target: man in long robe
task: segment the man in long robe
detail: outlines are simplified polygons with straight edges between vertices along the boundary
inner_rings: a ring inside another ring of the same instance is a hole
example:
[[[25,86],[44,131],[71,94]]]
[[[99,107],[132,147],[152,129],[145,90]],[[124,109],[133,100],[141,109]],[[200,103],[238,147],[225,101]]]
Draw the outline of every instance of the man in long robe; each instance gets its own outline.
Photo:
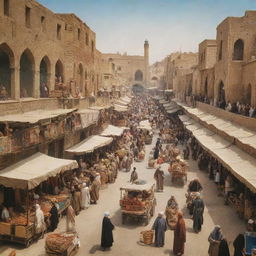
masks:
[[[59,222],[58,212],[57,208],[55,204],[56,203],[54,199],[52,202],[52,207],[50,211],[50,228],[49,228],[52,233],[57,227]]]
[[[158,247],[162,247],[164,246],[165,238],[165,233],[167,229],[167,225],[166,221],[163,217],[163,212],[160,212],[153,225],[152,229],[155,230],[155,246]]]
[[[67,232],[75,232],[75,212],[72,206],[71,205],[67,208],[66,221],[66,226]]]
[[[111,221],[109,217],[110,216],[109,212],[106,212],[105,211],[104,216],[102,223],[102,227],[101,242],[101,247],[105,250],[111,247],[112,247],[114,241],[113,238],[113,232],[114,226]]]
[[[136,180],[138,180],[138,173],[136,171],[136,166],[135,168],[134,166],[133,171],[131,174],[130,181],[132,184],[135,183]]]
[[[154,178],[156,181],[156,191],[163,191],[164,177],[164,172],[159,168],[157,168],[154,174]]]
[[[184,254],[184,250],[186,239],[186,229],[185,222],[183,218],[183,214],[180,212],[179,211],[177,216],[178,218],[175,230],[174,231],[174,235],[173,250],[173,254],[179,256],[183,255]]]
[[[193,202],[192,205],[193,203],[192,209],[193,207],[193,228],[196,233],[200,232],[203,222],[204,204],[203,200],[200,198],[200,194],[201,193],[197,192],[196,198]]]

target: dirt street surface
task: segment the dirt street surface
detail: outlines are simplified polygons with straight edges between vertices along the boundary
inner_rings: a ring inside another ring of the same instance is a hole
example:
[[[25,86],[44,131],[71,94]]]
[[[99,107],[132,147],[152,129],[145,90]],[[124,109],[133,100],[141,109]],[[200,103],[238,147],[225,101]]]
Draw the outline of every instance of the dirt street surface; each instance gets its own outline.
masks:
[[[209,180],[206,174],[198,170],[196,162],[190,159],[189,164],[188,182],[195,177],[199,178],[203,187],[203,198],[206,205],[204,216],[204,224],[202,230],[198,235],[194,233],[192,227],[192,221],[189,216],[185,203],[185,193],[187,188],[186,184],[184,187],[171,183],[171,179],[167,170],[169,165],[165,164],[161,168],[166,172],[164,192],[156,193],[157,204],[155,214],[148,225],[144,227],[143,223],[138,223],[131,221],[127,221],[126,225],[122,225],[119,203],[120,197],[120,187],[124,186],[129,183],[130,173],[120,172],[115,184],[111,184],[101,190],[100,199],[97,205],[93,205],[87,210],[82,211],[76,218],[76,228],[79,234],[81,242],[81,246],[76,256],[95,255],[134,256],[140,256],[145,255],[149,256],[172,255],[173,237],[173,231],[169,230],[166,232],[165,245],[163,248],[157,248],[153,246],[147,246],[139,244],[139,235],[141,231],[151,229],[153,222],[159,211],[164,211],[167,202],[171,195],[175,196],[179,204],[179,207],[184,213],[187,231],[187,241],[185,247],[185,256],[208,256],[208,237],[215,224],[219,224],[223,229],[223,233],[230,245],[231,251],[233,251],[232,242],[238,233],[244,231],[244,223],[238,217],[233,209],[223,204],[223,197],[218,197],[215,184]],[[105,211],[110,211],[112,221],[115,226],[114,235],[114,244],[110,251],[101,251],[100,244],[102,218]],[[5,244],[0,246],[0,256],[6,256],[13,249],[17,249],[17,256],[41,256],[46,255],[44,247],[44,238],[32,244],[29,248],[16,247],[12,244],[7,245]],[[155,137],[152,145],[147,146],[146,158],[142,163],[133,163],[137,168],[139,179],[143,179],[148,183],[154,183],[153,179],[154,169],[147,169],[147,163],[148,155],[157,137]],[[57,232],[65,230],[65,217],[60,222]]]

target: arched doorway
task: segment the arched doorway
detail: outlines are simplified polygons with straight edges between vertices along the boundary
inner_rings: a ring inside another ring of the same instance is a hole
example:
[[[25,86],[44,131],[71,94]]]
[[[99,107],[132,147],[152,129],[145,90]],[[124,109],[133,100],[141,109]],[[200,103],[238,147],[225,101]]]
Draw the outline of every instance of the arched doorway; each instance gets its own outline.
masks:
[[[218,100],[221,102],[225,102],[225,90],[224,83],[221,81],[219,85]]]
[[[143,74],[141,70],[137,70],[135,73],[135,81],[143,81]]]
[[[80,63],[78,67],[78,73],[77,71],[78,75],[77,73],[78,77],[77,82],[77,86],[79,87],[81,94],[83,91],[83,86],[84,80],[83,67],[81,63]]]
[[[135,84],[132,86],[132,90],[134,94],[142,94],[144,91],[144,87],[140,84]]]
[[[29,97],[33,97],[34,91],[34,67],[35,65],[34,58],[30,50],[28,49],[26,49],[22,54],[20,60],[20,97],[23,98]]]
[[[247,87],[246,92],[246,96],[245,94],[246,98],[245,96],[246,104],[247,104],[251,105],[252,101],[252,87],[250,83]]]
[[[55,80],[59,85],[63,83],[64,81],[64,70],[62,62],[59,60],[58,60],[55,65]]]
[[[50,73],[50,61],[48,57],[46,56],[44,57],[43,58],[40,63],[40,97],[44,97],[46,96],[42,95],[41,89],[43,85],[47,85],[49,89]]]
[[[4,43],[0,45],[0,89],[1,91],[0,100],[5,100],[9,98],[11,98],[12,94],[12,89],[11,91],[12,85],[12,76],[13,74],[10,68],[14,66],[14,55],[12,51],[7,44]]]
[[[208,78],[206,78],[204,86],[204,94],[207,98],[208,96]]]

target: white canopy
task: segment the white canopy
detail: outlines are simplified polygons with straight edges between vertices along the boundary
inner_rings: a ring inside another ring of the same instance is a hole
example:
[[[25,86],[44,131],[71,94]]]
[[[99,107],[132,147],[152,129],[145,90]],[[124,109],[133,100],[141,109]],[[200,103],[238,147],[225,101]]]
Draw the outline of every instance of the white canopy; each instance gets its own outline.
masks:
[[[80,114],[81,119],[82,127],[85,128],[89,126],[98,122],[99,118],[99,112],[100,114],[99,110],[87,109],[81,109],[77,112]]]
[[[119,104],[114,104],[114,110],[118,112],[124,112],[128,111],[128,107],[127,106],[117,105]]]
[[[140,122],[138,128],[141,129],[152,130],[152,127],[149,121],[150,120],[144,120]]]
[[[92,136],[87,139],[86,139],[74,146],[67,150],[66,151],[66,152],[77,155],[81,155],[86,153],[90,153],[99,148],[105,146],[109,144],[113,141],[113,138],[100,136],[98,135],[94,135],[96,136]]]
[[[0,122],[8,122],[23,123],[27,123],[34,124],[42,120],[46,120],[48,119],[55,118],[61,115],[65,115],[72,112],[76,110],[77,109],[56,109],[52,110],[38,110],[15,114],[0,116]]]
[[[124,127],[119,127],[111,125],[107,125],[109,126],[101,133],[101,136],[111,137],[112,136],[121,136],[126,128]]]
[[[39,185],[42,182],[46,180],[50,177],[53,177],[62,172],[78,168],[78,163],[74,160],[68,160],[51,157],[41,153],[37,153],[27,158],[0,171],[0,184],[8,187],[24,189],[32,189]]]

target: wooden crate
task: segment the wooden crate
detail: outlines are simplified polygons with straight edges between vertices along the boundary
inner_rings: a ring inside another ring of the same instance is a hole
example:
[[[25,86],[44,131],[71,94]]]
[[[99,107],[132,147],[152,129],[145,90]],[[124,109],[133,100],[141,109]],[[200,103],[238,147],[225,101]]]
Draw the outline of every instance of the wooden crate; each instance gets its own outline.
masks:
[[[15,235],[16,237],[27,238],[31,238],[34,234],[34,225],[22,226],[18,225],[16,226],[15,227]]]
[[[11,235],[11,224],[3,222],[0,222],[0,234],[3,235]]]

